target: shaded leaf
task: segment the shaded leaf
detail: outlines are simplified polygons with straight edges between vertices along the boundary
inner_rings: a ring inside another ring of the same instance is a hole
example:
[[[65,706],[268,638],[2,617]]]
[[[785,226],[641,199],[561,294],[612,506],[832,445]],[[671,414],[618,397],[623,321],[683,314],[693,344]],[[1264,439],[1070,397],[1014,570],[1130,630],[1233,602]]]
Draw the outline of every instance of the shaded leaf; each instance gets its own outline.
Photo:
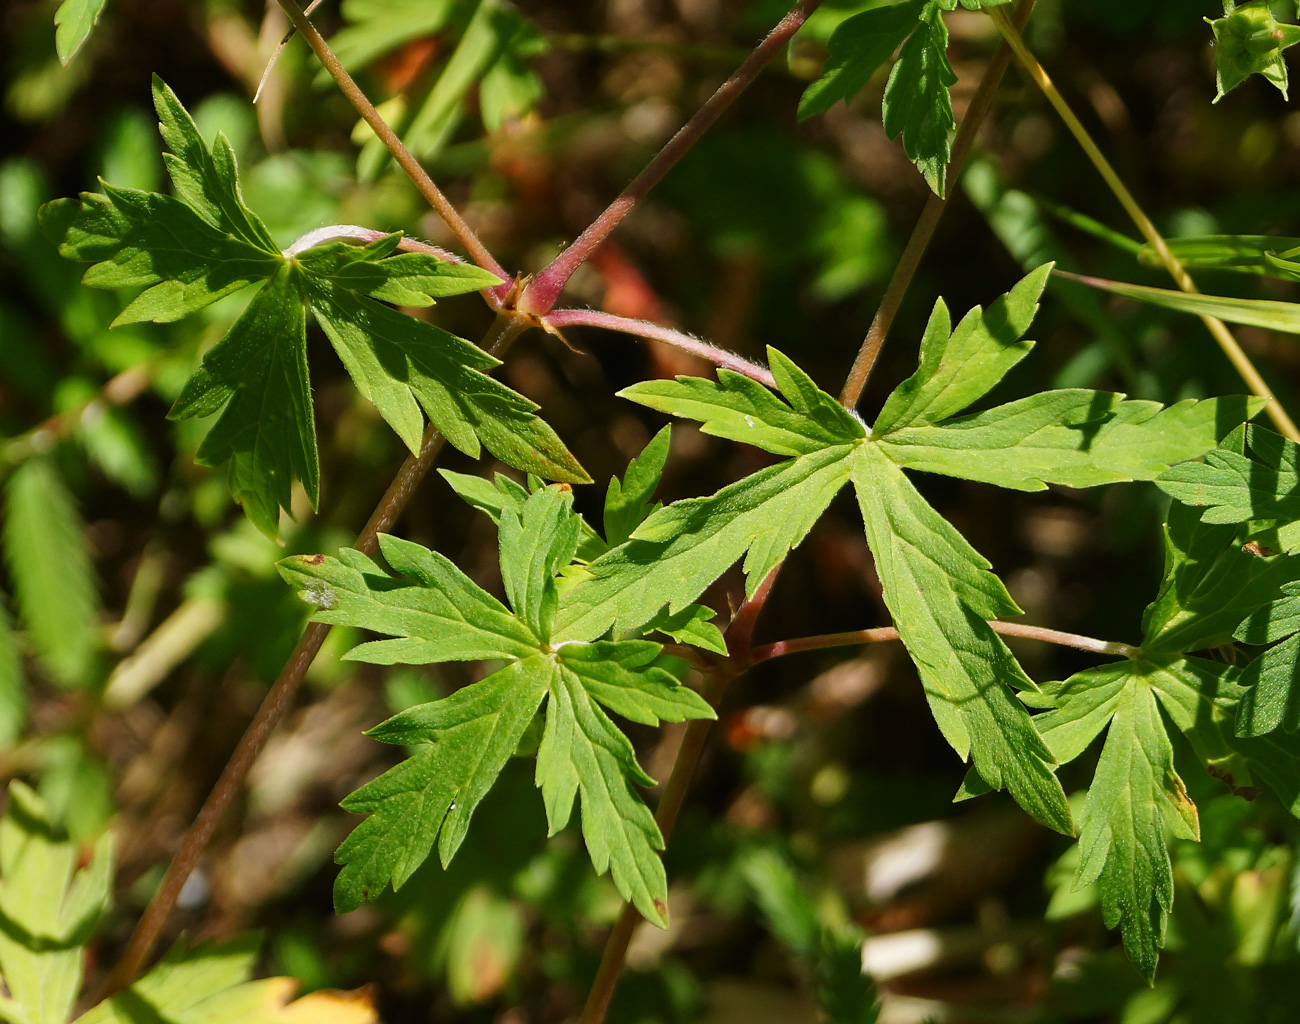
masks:
[[[878,68],[891,57],[908,36],[919,29],[918,21],[926,0],[908,0],[902,3],[870,9],[849,17],[837,26],[827,42],[828,57],[820,77],[805,89],[798,108],[799,121],[823,112],[840,100],[849,100],[860,91]]]
[[[98,606],[94,576],[84,530],[73,499],[50,459],[33,457],[15,469],[6,484],[4,534],[5,559],[11,575],[18,612],[41,665],[59,686],[78,688],[87,687],[98,643],[96,618]]]

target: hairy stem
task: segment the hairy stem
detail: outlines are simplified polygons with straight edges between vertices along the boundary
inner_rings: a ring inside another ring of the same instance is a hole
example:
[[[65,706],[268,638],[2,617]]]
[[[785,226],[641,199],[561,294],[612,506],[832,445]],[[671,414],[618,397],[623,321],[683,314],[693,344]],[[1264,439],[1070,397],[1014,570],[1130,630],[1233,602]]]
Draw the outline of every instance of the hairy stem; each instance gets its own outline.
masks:
[[[294,696],[331,628],[326,624],[310,623],[235,749],[178,850],[154,896],[131,935],[105,986],[107,995],[123,989],[135,980],[153,951],[185,883],[211,839],[225,810],[237,795],[267,739],[291,707]],[[426,429],[419,453],[408,455],[353,546],[370,556],[377,551],[379,533],[386,532],[406,508],[417,486],[429,472],[444,444],[443,435],[431,426]],[[485,349],[498,357],[529,324],[522,318],[500,314],[482,343]]]
[[[335,241],[343,241],[369,244],[392,233],[354,225],[328,225],[310,231],[296,239],[282,254],[286,257],[292,257],[310,249]],[[447,262],[462,263],[462,258],[441,248],[403,235],[397,246],[399,251],[422,253]]]
[[[947,205],[946,197],[930,194],[891,278],[841,392],[840,403],[851,410],[858,403],[889,331]],[[960,175],[978,131],[990,109],[994,95],[1009,65],[1012,53],[1006,42],[1000,45],[987,66],[954,138],[947,175],[949,190]],[[1015,14],[1016,23],[1023,27],[1032,12],[1035,0],[1022,0]]]
[[[737,611],[724,634],[727,650],[734,653],[728,662],[705,674],[704,696],[716,710],[730,684],[739,673],[735,666],[749,664],[751,656],[753,630],[769,596],[780,569],[778,565],[760,585],[753,597],[745,601]],[[631,937],[640,916],[631,903],[625,903],[619,917],[606,942],[598,969],[580,1019],[580,1024],[602,1024],[618,981]],[[696,719],[689,722],[654,817],[666,843],[671,835],[711,729],[712,721]]]
[[[537,315],[548,313],[554,306],[571,276],[645,195],[652,189],[749,85],[818,7],[823,0],[799,0],[795,7],[785,16],[736,71],[668,142],[644,169],[580,236],[529,282],[519,302],[520,310]]]
[[[699,357],[717,366],[733,370],[774,389],[777,385],[770,371],[764,367],[691,336],[651,322],[590,310],[563,309],[553,311],[539,318],[544,327],[557,329],[569,326],[587,326],[607,329],[662,342]]]
[[[294,0],[277,0],[332,78],[360,115],[383,142],[395,160],[427,201],[447,225],[475,263],[501,279],[503,283],[483,293],[494,308],[499,308],[513,287],[511,277],[500,265],[392,129],[384,120],[331,50],[328,44]]]
[[[880,627],[871,629],[815,636],[767,644],[752,651],[751,660],[754,664],[775,658],[802,652],[899,640],[899,633],[895,627]],[[1042,641],[1098,654],[1132,658],[1140,656],[1140,648],[1121,642],[1103,640],[1031,625],[993,620],[988,623],[993,631],[1002,635]]]
[[[1183,266],[1058,90],[1050,77],[1027,47],[1017,28],[999,7],[986,8],[1022,67],[1051,104],[1135,225],[1150,245],[1179,288],[1186,293],[1198,294],[1199,290]],[[1201,316],[1202,321],[1253,394],[1268,399],[1267,412],[1281,434],[1300,443],[1300,431],[1273,395],[1256,368],[1223,321],[1211,316]]]

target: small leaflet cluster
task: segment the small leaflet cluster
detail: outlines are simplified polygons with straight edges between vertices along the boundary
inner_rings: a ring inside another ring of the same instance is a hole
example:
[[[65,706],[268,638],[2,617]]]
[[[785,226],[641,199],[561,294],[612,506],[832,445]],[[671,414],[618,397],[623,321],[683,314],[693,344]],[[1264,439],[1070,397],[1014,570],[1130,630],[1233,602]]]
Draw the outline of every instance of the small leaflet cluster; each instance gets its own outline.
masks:
[[[422,253],[396,253],[400,235],[388,235],[362,247],[333,241],[290,256],[276,246],[262,221],[242,201],[234,152],[222,135],[211,150],[175,94],[155,77],[154,95],[174,196],[103,185],[104,191],[49,203],[40,211],[44,229],[67,259],[93,263],[82,281],[99,288],[144,288],[117,317],[115,324],[176,321],[246,286],[260,289],[183,389],[169,415],[178,420],[220,413],[197,452],[200,463],[229,464],[230,490],[262,532],[275,536],[281,509],[289,510],[293,482],[300,482],[314,508],[319,500],[319,463],[307,363],[306,326],[310,309],[356,384],[413,453],[419,451],[425,416],[457,448],[476,458],[483,446],[507,464],[560,481],[587,482],[589,478],[550,427],[535,415],[535,404],[484,374],[499,362],[472,344],[392,307],[428,307],[436,298],[473,291],[499,283],[496,277],[473,266],[440,260]]]
[[[825,112],[838,100],[851,100],[866,84],[873,74],[901,48],[886,86],[882,108],[885,131],[890,139],[902,136],[905,151],[937,196],[945,196],[951,132],[956,126],[949,90],[958,80],[947,57],[948,33],[942,14],[959,6],[972,11],[1003,4],[1011,0],[905,0],[896,4],[873,7],[847,19],[838,26],[828,41],[828,58],[821,77],[807,88],[798,107],[800,120]]]
[[[558,630],[591,560],[609,547],[572,508],[572,490],[533,479],[532,493],[503,476],[493,483],[443,472],[454,488],[497,522],[501,573],[509,608],[481,589],[442,555],[396,537],[380,535],[383,566],[351,549],[334,558],[301,555],[280,562],[282,574],[316,610],[314,621],[358,626],[395,637],[355,647],[349,659],[381,664],[500,659],[505,667],[441,700],[409,708],[368,733],[387,743],[419,746],[418,752],[344,800],[344,809],[370,815],[341,846],[335,859],[343,866],[335,885],[335,906],[343,912],[404,883],[436,846],[443,866],[449,863],[467,834],[470,819],[544,704],[544,725],[535,769],[552,835],[567,826],[579,797],[584,838],[597,873],[609,870],[616,887],[648,920],[667,926],[667,883],[660,857],[664,838],[634,786],[654,784],[637,763],[631,743],[606,712],[645,725],[715,717],[709,703],[679,680],[681,662],[663,656],[661,645],[643,638],[600,639],[605,630]],[[617,538],[635,529],[653,507],[648,503],[667,455],[668,433],[664,430],[607,496],[606,535]],[[681,617],[647,625],[642,634],[657,631],[716,650],[726,650],[707,609],[691,608]]]

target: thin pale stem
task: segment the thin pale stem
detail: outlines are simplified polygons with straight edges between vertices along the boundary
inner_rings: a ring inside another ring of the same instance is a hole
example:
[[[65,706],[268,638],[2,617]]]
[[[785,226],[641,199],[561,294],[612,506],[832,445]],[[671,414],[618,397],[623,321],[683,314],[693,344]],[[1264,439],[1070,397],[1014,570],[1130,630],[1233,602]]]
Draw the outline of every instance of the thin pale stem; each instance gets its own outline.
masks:
[[[1188,273],[1058,90],[1050,77],[1026,46],[1018,30],[999,7],[985,8],[1023,68],[1049,101],[1140,232],[1150,245],[1179,288],[1187,293],[1198,294],[1199,290]],[[1267,412],[1280,432],[1289,439],[1300,442],[1300,431],[1273,395],[1256,368],[1222,320],[1208,316],[1200,317],[1252,393],[1268,400]]]
[[[511,277],[500,265],[392,129],[386,122],[334,54],[327,43],[294,0],[277,0],[340,89],[383,143],[426,200],[447,225],[477,265],[502,279],[502,284],[483,292],[493,308],[500,308],[513,287]]]
[[[888,333],[947,206],[946,198],[930,194],[899,261],[896,265],[881,302],[855,359],[840,396],[841,404],[852,410],[859,402]],[[1009,65],[1013,53],[1005,42],[997,49],[985,70],[954,138],[947,174],[949,189],[960,175],[978,131],[989,111],[996,91]],[[1035,0],[1022,0],[1015,14],[1017,24],[1023,26],[1032,12]]]
[[[538,315],[547,313],[552,309],[572,275],[634,207],[666,174],[752,82],[771,59],[780,51],[823,0],[800,0],[759,45],[740,67],[669,141],[645,168],[581,235],[528,283],[519,302],[521,311]]]
[[[651,322],[590,310],[565,310],[553,311],[539,318],[544,327],[559,329],[570,326],[585,326],[603,328],[649,339],[667,344],[705,360],[716,366],[734,370],[775,390],[776,382],[770,371],[764,367],[691,336]]]
[[[751,661],[755,664],[775,658],[803,652],[900,640],[898,630],[893,627],[880,627],[871,629],[815,636],[767,644],[752,651]],[[1120,657],[1135,658],[1141,655],[1141,649],[1122,642],[1103,640],[1026,624],[992,620],[989,624],[993,631],[1002,635],[1036,640],[1098,654]]]
[[[310,231],[296,239],[282,254],[286,257],[292,257],[310,249],[335,241],[342,241],[369,244],[392,233],[354,225],[328,225]],[[422,253],[447,262],[462,263],[462,258],[441,248],[403,235],[397,245],[397,249],[406,252]]]
[[[296,692],[331,628],[328,624],[310,623],[230,758],[178,850],[152,900],[136,926],[106,984],[107,995],[122,989],[134,982],[153,951],[185,883],[211,839],[225,810],[237,795],[267,739],[291,707]],[[407,457],[355,542],[355,548],[371,556],[377,551],[378,535],[387,531],[406,508],[417,486],[429,472],[444,444],[443,435],[431,426],[426,429],[419,453]],[[529,324],[521,318],[499,314],[482,346],[493,355],[500,355]]]
[[[777,566],[736,613],[723,636],[734,661],[705,674],[704,696],[716,710],[732,680],[739,674],[734,665],[748,664],[751,657],[753,630],[771,592],[781,566]],[[618,981],[632,934],[640,916],[631,903],[625,903],[618,919],[608,938],[580,1020],[580,1024],[602,1024]],[[666,846],[673,830],[712,726],[711,720],[692,720],[688,724],[655,816]]]
[[[154,369],[153,362],[145,362],[118,373],[104,384],[97,394],[84,403],[53,416],[26,432],[5,443],[0,450],[0,474],[6,466],[14,466],[31,457],[48,451],[59,441],[71,434],[80,424],[106,409],[128,404],[146,390],[152,380]]]

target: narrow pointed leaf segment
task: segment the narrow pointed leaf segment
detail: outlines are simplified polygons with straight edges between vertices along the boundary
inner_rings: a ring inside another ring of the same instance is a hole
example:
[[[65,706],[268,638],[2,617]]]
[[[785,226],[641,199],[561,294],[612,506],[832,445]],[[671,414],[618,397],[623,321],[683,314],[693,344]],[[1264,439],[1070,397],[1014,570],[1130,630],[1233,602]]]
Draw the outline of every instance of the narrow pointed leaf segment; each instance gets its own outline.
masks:
[[[435,299],[498,285],[497,278],[475,267],[397,251],[400,235],[383,236],[362,247],[334,241],[292,255],[279,250],[260,218],[243,202],[234,152],[223,135],[210,148],[173,92],[155,77],[154,96],[174,191],[171,196],[102,184],[103,192],[52,202],[42,209],[43,228],[66,258],[92,263],[83,281],[101,288],[141,289],[114,323],[174,322],[242,288],[257,287],[257,294],[183,389],[169,415],[177,420],[220,413],[197,454],[201,464],[228,464],[231,491],[260,530],[275,535],[281,509],[289,509],[293,483],[300,482],[314,508],[320,498],[319,462],[307,362],[306,317],[310,309],[356,384],[413,453],[418,451],[426,417],[457,448],[475,457],[483,446],[510,465],[552,480],[587,482],[589,478],[528,400],[484,374],[499,362],[472,344],[393,308],[431,306]]]

